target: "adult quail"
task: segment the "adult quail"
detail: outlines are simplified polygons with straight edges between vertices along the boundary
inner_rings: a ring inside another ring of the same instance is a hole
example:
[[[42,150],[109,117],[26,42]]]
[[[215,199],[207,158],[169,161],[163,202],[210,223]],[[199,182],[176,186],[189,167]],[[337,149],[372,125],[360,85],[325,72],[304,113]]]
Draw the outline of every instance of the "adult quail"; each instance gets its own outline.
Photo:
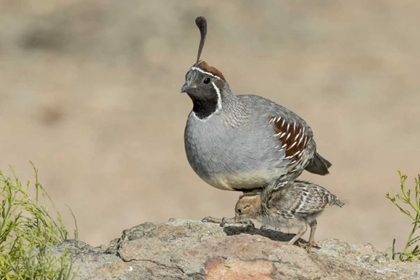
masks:
[[[283,186],[270,189],[266,188],[261,193],[241,195],[235,207],[235,222],[247,221],[245,219],[255,219],[263,224],[276,228],[288,228],[299,227],[299,231],[289,242],[289,244],[295,244],[306,231],[308,223],[311,229],[310,236],[308,243],[304,245],[309,251],[314,244],[314,238],[317,225],[317,218],[323,211],[327,205],[335,205],[341,207],[345,204],[326,189],[318,185],[305,181],[297,181],[291,182],[282,182]]]
[[[193,108],[188,117],[184,136],[186,155],[191,166],[200,178],[212,186],[224,190],[233,190],[246,192],[266,187],[280,181],[296,179],[305,169],[315,174],[326,175],[331,163],[319,155],[316,151],[316,146],[310,126],[300,117],[288,109],[260,96],[250,95],[235,95],[231,90],[223,74],[217,69],[200,60],[207,32],[207,22],[205,18],[197,17],[196,23],[200,31],[201,36],[196,63],[187,72],[181,91],[187,93],[193,103]]]

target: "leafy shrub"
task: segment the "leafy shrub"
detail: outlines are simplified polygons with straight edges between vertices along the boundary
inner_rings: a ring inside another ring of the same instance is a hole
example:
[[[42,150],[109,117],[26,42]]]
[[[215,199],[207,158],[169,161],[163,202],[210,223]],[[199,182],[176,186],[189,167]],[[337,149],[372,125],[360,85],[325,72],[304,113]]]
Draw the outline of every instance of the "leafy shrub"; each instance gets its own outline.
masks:
[[[35,181],[34,190],[30,189],[30,184],[28,181],[25,188],[12,169],[12,176],[10,177],[0,171],[0,193],[1,197],[0,212],[0,279],[73,279],[76,275],[71,271],[72,265],[72,259],[70,254],[66,251],[60,256],[51,256],[46,253],[47,247],[53,245],[61,243],[68,238],[68,232],[64,226],[61,217],[47,193],[38,180],[38,172],[32,163],[35,173]],[[48,201],[52,206],[56,216],[55,220],[46,207],[40,205],[41,198]],[[77,238],[77,226],[75,218],[74,220],[76,225],[73,237]],[[31,198],[29,194],[31,191],[35,193],[35,199]]]
[[[391,248],[392,260],[397,258],[401,261],[411,261],[420,259],[420,252],[419,245],[415,244],[420,240],[420,236],[418,230],[420,227],[420,175],[415,179],[415,183],[414,190],[408,189],[405,186],[407,176],[398,171],[400,177],[401,185],[400,183],[401,193],[394,192],[391,194],[387,192],[386,196],[400,211],[412,221],[412,229],[408,236],[405,246],[402,252],[395,252],[395,244],[396,240],[394,238]],[[414,198],[412,198],[412,190],[414,193]]]

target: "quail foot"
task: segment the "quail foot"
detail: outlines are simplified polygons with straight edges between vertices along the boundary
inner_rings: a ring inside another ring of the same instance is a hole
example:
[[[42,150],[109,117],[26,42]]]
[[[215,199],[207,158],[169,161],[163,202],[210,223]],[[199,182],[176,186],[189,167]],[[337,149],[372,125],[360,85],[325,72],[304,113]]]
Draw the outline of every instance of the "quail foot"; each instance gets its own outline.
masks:
[[[264,224],[276,228],[290,228],[299,227],[298,233],[289,241],[289,244],[295,244],[307,230],[307,224],[311,228],[309,240],[307,244],[303,245],[309,252],[314,243],[314,238],[317,225],[317,218],[323,211],[327,205],[335,205],[341,207],[345,204],[326,189],[318,185],[305,181],[298,181],[290,182],[283,182],[281,187],[269,189],[267,188],[260,193],[250,195],[246,194],[240,197],[235,207],[235,221],[241,221],[249,219],[255,219]]]
[[[184,139],[187,158],[192,168],[200,178],[215,188],[247,192],[273,185],[278,181],[292,180],[296,178],[305,170],[316,174],[327,175],[331,163],[319,155],[316,150],[316,145],[311,128],[302,118],[288,109],[265,98],[254,95],[236,95],[232,92],[228,83],[221,71],[200,60],[201,53],[204,45],[207,29],[207,21],[202,17],[197,17],[196,22],[201,34],[201,38],[196,62],[187,72],[181,91],[187,93],[193,104],[193,108],[188,117],[185,130]]]

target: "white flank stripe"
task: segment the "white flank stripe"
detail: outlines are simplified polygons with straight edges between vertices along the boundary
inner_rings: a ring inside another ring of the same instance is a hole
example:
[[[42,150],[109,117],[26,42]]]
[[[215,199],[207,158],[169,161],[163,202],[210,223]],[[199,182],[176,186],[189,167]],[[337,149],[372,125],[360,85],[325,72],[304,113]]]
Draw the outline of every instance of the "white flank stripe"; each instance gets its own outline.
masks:
[[[305,137],[303,136],[305,135],[302,135],[299,140],[298,143],[299,146],[300,144]]]
[[[293,157],[298,156],[301,152],[302,151],[297,151],[296,153],[291,156]]]
[[[287,150],[289,150],[293,148],[296,144],[296,142],[293,142],[293,143],[290,147],[289,146]]]

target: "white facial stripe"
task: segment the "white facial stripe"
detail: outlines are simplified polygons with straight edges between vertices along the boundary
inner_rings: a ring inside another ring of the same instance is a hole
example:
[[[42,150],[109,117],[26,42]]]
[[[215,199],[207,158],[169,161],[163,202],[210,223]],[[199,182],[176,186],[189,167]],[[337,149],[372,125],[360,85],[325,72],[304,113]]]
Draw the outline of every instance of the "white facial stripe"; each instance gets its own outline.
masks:
[[[211,83],[217,94],[217,108],[216,112],[220,110],[222,107],[222,99],[221,94],[219,88],[214,84],[216,83],[212,82]]]
[[[221,78],[209,72],[207,72],[201,69],[202,68],[195,67],[191,67],[191,70],[196,70],[204,74],[210,75],[211,76],[217,79],[221,79]]]

